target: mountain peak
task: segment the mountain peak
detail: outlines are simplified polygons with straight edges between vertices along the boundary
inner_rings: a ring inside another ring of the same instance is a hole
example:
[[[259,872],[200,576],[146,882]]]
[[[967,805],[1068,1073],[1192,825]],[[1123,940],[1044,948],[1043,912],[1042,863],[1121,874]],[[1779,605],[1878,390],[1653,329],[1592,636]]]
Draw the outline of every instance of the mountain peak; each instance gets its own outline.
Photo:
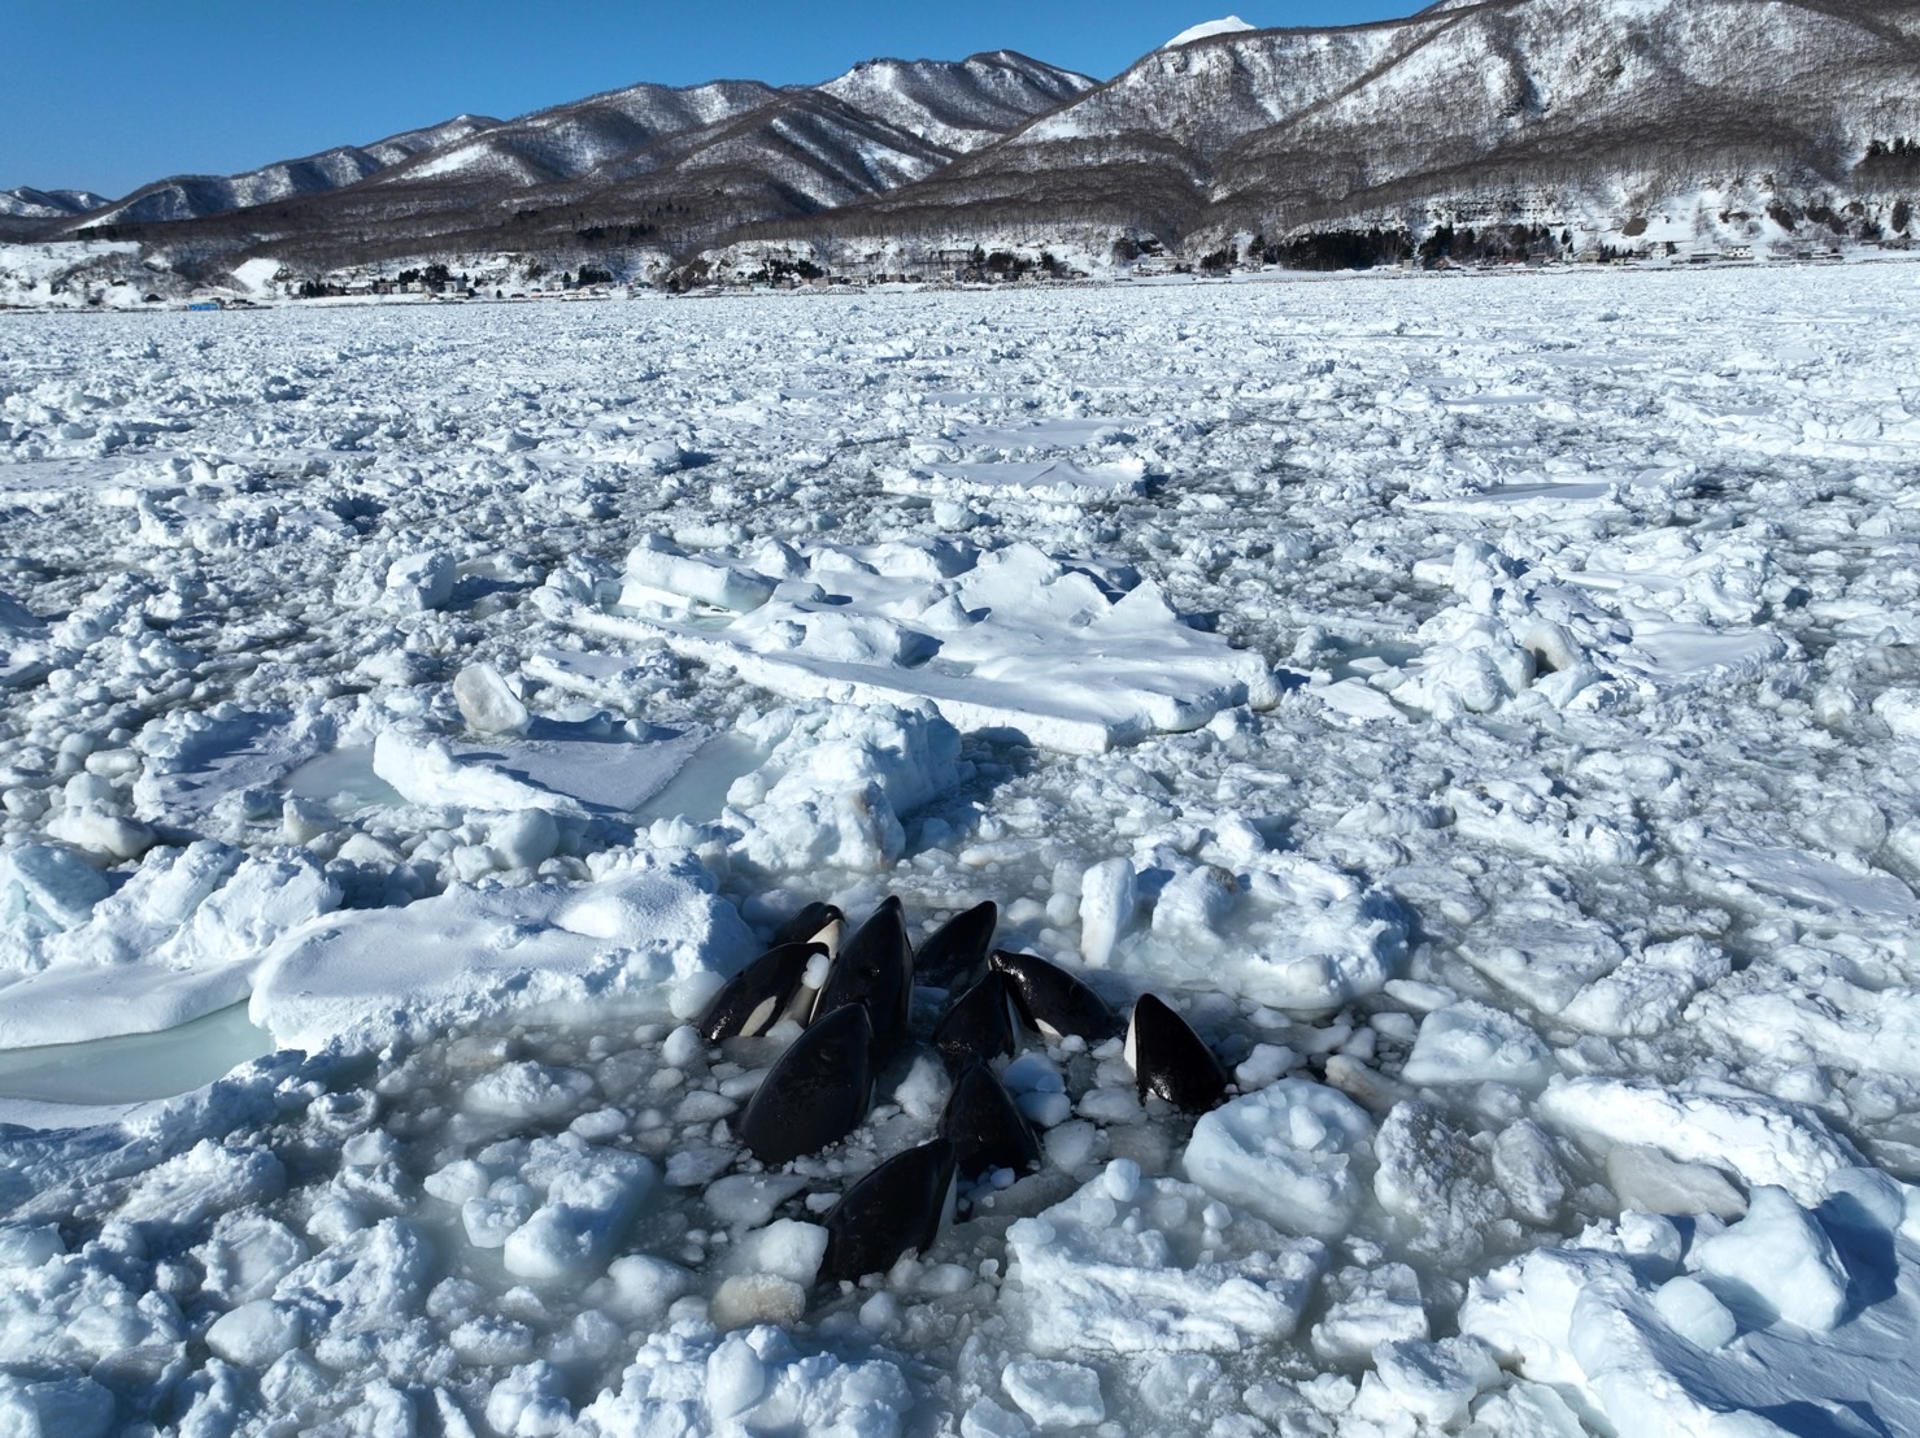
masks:
[[[1220,19],[1201,23],[1181,32],[1165,43],[1160,49],[1172,49],[1191,42],[1223,35],[1253,31],[1258,28],[1236,16],[1231,15]]]

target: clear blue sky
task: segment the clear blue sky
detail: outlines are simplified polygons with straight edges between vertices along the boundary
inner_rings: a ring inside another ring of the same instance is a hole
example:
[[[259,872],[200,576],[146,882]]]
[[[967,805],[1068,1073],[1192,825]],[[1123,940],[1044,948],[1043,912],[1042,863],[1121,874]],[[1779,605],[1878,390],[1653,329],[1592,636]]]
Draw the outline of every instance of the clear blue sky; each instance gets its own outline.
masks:
[[[1344,24],[1411,13],[1426,0],[1100,0],[884,0],[830,4],[575,0],[571,3],[428,0],[7,0],[0,7],[0,187],[86,188],[117,197],[148,181],[177,173],[230,173],[346,143],[362,143],[466,112],[508,117],[641,81],[686,85],[716,78],[754,78],[778,84],[821,81],[873,56],[952,58],[1004,46],[1105,79],[1191,24],[1233,12],[1260,26]]]

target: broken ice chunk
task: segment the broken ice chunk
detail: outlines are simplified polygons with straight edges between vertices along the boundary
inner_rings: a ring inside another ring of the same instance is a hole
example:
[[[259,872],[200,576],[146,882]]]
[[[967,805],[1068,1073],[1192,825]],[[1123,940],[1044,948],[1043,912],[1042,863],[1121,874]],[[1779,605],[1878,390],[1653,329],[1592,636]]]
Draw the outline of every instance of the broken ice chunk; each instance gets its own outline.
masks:
[[[218,1356],[241,1367],[264,1368],[303,1341],[305,1326],[302,1311],[290,1305],[259,1298],[226,1312],[212,1324],[204,1337],[209,1349]]]
[[[473,1112],[499,1117],[528,1120],[552,1120],[580,1106],[595,1089],[593,1078],[578,1070],[529,1062],[509,1063],[475,1081],[466,1092],[464,1105]]]
[[[1616,1144],[1653,1145],[1676,1161],[1706,1163],[1733,1173],[1750,1185],[1777,1184],[1805,1205],[1819,1202],[1832,1175],[1861,1163],[1860,1154],[1814,1110],[1715,1080],[1695,1079],[1670,1087],[1648,1080],[1581,1078],[1553,1081],[1540,1098],[1540,1113],[1547,1121]]]
[[[531,718],[524,703],[502,675],[490,664],[476,662],[464,666],[455,677],[452,687],[455,702],[469,729],[479,734],[516,735],[525,734]]]
[[[392,563],[386,573],[383,586],[385,600],[389,607],[406,613],[441,608],[453,595],[457,569],[453,557],[443,551],[433,550],[403,556]]]
[[[1183,1160],[1187,1177],[1211,1194],[1261,1217],[1284,1231],[1331,1239],[1345,1232],[1364,1191],[1356,1168],[1373,1134],[1373,1123],[1363,1109],[1339,1092],[1308,1079],[1286,1079],[1206,1114],[1196,1123]]]
[[[1529,1089],[1541,1086],[1554,1068],[1551,1055],[1534,1031],[1520,1018],[1469,999],[1436,1011],[1424,1018],[1413,1051],[1400,1077],[1409,1084],[1440,1084],[1498,1082]]]
[[[1848,1275],[1831,1242],[1814,1218],[1781,1188],[1761,1185],[1751,1192],[1747,1216],[1723,1232],[1700,1243],[1693,1254],[1704,1283],[1727,1305],[1760,1327],[1780,1320],[1814,1332],[1830,1332],[1846,1314]]]
[[[605,1279],[592,1286],[585,1295],[586,1300],[630,1321],[649,1323],[660,1321],[677,1300],[695,1291],[699,1284],[696,1274],[667,1260],[650,1255],[627,1255],[615,1260],[609,1265]]]
[[[820,1225],[789,1219],[781,1219],[742,1236],[727,1255],[726,1268],[730,1273],[744,1275],[773,1275],[804,1287],[811,1287],[819,1271],[829,1242],[828,1230]]]
[[[1131,924],[1137,903],[1136,876],[1132,863],[1124,858],[1113,858],[1092,866],[1082,878],[1079,913],[1082,929],[1081,949],[1084,960],[1090,967],[1103,967],[1110,961],[1115,944]]]
[[[1700,1348],[1711,1351],[1722,1347],[1736,1336],[1737,1324],[1732,1314],[1699,1279],[1682,1274],[1670,1280],[1654,1293],[1653,1302],[1656,1310],[1676,1332]]]
[[[768,602],[778,583],[767,576],[738,567],[687,554],[660,536],[647,536],[628,554],[625,567],[627,585],[622,593],[621,604],[631,606],[648,602],[659,603],[662,596],[695,601],[734,612],[748,612]]]
[[[604,1149],[591,1149],[551,1176],[543,1205],[505,1240],[503,1258],[508,1273],[542,1283],[576,1280],[600,1267],[644,1200],[658,1183],[658,1169],[639,1155]]]
[[[1326,1286],[1329,1302],[1327,1311],[1311,1332],[1313,1352],[1328,1362],[1347,1362],[1365,1359],[1382,1343],[1429,1337],[1429,1327],[1415,1270],[1404,1264],[1390,1263],[1373,1270],[1351,1266],[1329,1276]]]
[[[1489,1346],[1477,1337],[1457,1337],[1438,1340],[1412,1339],[1382,1345],[1374,1354],[1377,1381],[1389,1399],[1389,1410],[1413,1415],[1437,1427],[1446,1427],[1465,1415],[1474,1397],[1499,1380],[1499,1370]],[[1358,1406],[1363,1416],[1370,1406],[1365,1384]]]
[[[1105,1412],[1097,1371],[1083,1365],[1047,1359],[1029,1359],[1012,1362],[1003,1370],[1002,1381],[1008,1395],[1020,1409],[1045,1429],[1085,1427],[1104,1422]]]
[[[1078,1192],[1035,1218],[1017,1220],[1007,1232],[1008,1251],[1023,1288],[1031,1345],[1042,1353],[1103,1349],[1117,1352],[1238,1351],[1248,1343],[1284,1338],[1293,1332],[1324,1261],[1326,1249],[1314,1239],[1287,1239],[1259,1218],[1229,1213],[1218,1228],[1204,1221],[1213,1200],[1199,1187],[1173,1179],[1147,1179],[1127,1160],[1117,1160]]]
[[[0,850],[0,917],[12,921],[20,917],[32,917],[62,930],[85,924],[94,906],[111,891],[107,879],[67,847],[20,845]]]

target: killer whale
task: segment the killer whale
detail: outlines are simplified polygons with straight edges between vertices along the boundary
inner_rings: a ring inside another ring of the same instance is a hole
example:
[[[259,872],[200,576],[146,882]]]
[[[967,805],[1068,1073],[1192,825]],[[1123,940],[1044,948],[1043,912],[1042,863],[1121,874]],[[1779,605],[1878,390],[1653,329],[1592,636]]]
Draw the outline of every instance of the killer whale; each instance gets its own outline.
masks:
[[[1213,1109],[1223,1100],[1230,1083],[1229,1075],[1208,1046],[1179,1014],[1156,996],[1147,992],[1136,1000],[1128,1028],[1125,1050],[1126,1061],[1135,1074],[1139,1097],[1157,1096],[1185,1111],[1198,1114]]]
[[[940,1135],[953,1143],[959,1176],[971,1180],[999,1168],[1011,1169],[1018,1176],[1039,1167],[1041,1156],[1039,1140],[1003,1084],[984,1063],[974,1061],[959,1077],[940,1120]]]
[[[956,1167],[955,1145],[943,1136],[903,1152],[880,1164],[850,1187],[823,1220],[829,1237],[818,1277],[822,1283],[855,1282],[867,1274],[888,1271],[907,1251],[929,1252],[950,1215]]]
[[[995,950],[989,959],[990,967],[1006,975],[1025,1021],[1036,1031],[1049,1036],[1078,1035],[1092,1045],[1119,1034],[1120,1022],[1106,1003],[1091,988],[1059,966],[1031,954]]]
[[[872,1025],[875,1057],[883,1062],[907,1036],[915,967],[899,898],[889,896],[862,925],[843,940],[813,1010],[815,1021],[840,1007],[857,1003],[866,1009]]]
[[[925,939],[915,952],[915,971],[918,982],[953,990],[966,989],[982,977],[998,920],[998,904],[986,901],[954,916]]]
[[[770,1167],[823,1149],[845,1137],[866,1117],[872,1099],[874,1033],[864,1005],[850,1002],[814,1022],[775,1062],[737,1119],[734,1132],[754,1157]]]
[[[726,983],[695,1021],[695,1026],[710,1045],[735,1036],[755,1037],[764,1033],[792,1008],[801,989],[808,966],[814,956],[826,953],[825,945],[809,942],[777,945],[754,960]]]

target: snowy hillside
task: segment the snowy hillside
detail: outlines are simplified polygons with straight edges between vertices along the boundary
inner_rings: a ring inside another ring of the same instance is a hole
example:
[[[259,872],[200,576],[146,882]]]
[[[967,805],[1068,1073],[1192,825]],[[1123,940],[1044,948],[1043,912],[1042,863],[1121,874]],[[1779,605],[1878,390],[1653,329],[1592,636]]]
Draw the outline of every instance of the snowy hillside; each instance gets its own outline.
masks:
[[[225,253],[230,265],[269,255],[310,271],[398,256],[552,248],[572,254],[585,230],[665,255],[692,253],[743,226],[841,207],[921,179],[1092,87],[1092,81],[1003,50],[957,62],[872,61],[820,87],[775,88],[756,82],[724,82],[681,89],[643,83],[505,122],[465,120],[363,149],[346,149],[233,178],[169,180],[65,227],[70,236],[112,224],[111,234],[189,248],[198,259]]]
[[[643,148],[664,138],[735,117],[767,102],[776,91],[755,82],[723,82],[683,89],[643,84],[547,110],[495,127],[469,141],[436,147],[383,179],[385,183],[407,185],[436,180],[476,180],[524,187],[578,176],[611,159]]]
[[[1217,1438],[1847,1438],[1920,1432],[1920,953],[1920,288],[1908,263],[576,304],[5,316],[0,341],[0,1431],[10,1438],[314,1434],[314,1438],[1189,1435]]]
[[[502,122],[473,119],[232,177],[165,180],[96,213],[66,214],[45,200],[7,199],[3,239],[131,238],[194,282],[267,260],[307,277],[448,262],[466,270],[517,254],[546,269],[701,282],[711,274],[764,273],[768,264],[872,274],[955,274],[975,247],[1034,263],[1068,254],[1083,273],[1150,251],[1192,267],[1310,267],[1628,253],[1653,247],[1810,254],[1833,243],[1909,245],[1920,184],[1920,19],[1906,0],[1473,0],[1435,5],[1405,19],[1336,28],[1256,30],[1234,16],[1193,26],[1104,85],[1003,49],[956,62],[873,60],[816,87],[729,81],[678,89],[644,83]]]
[[[821,86],[821,91],[915,136],[956,153],[966,153],[999,139],[1031,118],[1076,98],[1095,86],[1090,78],[1045,65],[1008,50],[973,57],[956,65],[939,62],[870,61]]]
[[[0,191],[0,216],[34,219],[48,219],[91,212],[109,203],[106,198],[90,192],[69,190],[45,191],[29,188]]]
[[[1825,6],[1786,0],[1495,0],[1426,10],[1406,20],[1328,30],[1222,32],[1152,53],[1108,84],[933,178],[835,222],[844,236],[944,230],[947,246],[1012,233],[1039,244],[1133,231],[1201,253],[1238,235],[1275,237],[1308,228],[1387,226],[1420,235],[1440,221],[1612,226],[1672,208],[1735,212],[1760,224],[1769,206],[1797,216],[1863,207],[1835,225],[1851,234],[1885,229],[1895,200],[1920,189],[1915,166],[1878,163],[1875,148],[1920,135],[1920,24],[1911,5],[1880,0]]]
[[[398,135],[363,147],[341,147],[302,159],[280,162],[236,176],[185,176],[159,181],[87,216],[87,225],[150,223],[198,218],[301,196],[324,193],[362,180],[424,152],[456,142],[499,123],[487,118],[464,115],[439,125]]]

